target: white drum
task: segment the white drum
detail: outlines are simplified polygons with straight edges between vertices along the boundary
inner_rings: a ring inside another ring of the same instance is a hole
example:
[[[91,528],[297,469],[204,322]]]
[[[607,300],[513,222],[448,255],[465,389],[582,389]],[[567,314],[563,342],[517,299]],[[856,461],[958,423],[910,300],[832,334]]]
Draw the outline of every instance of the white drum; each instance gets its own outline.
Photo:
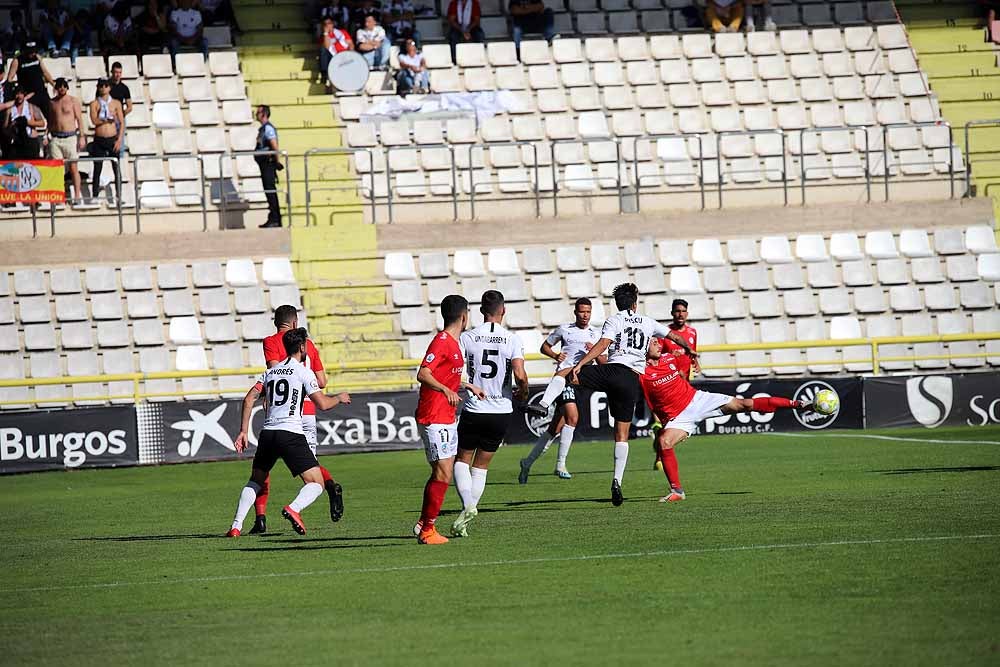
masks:
[[[358,92],[364,89],[367,83],[369,74],[369,65],[362,55],[354,51],[343,51],[333,56],[328,67],[328,78],[330,82],[337,90],[345,92]]]

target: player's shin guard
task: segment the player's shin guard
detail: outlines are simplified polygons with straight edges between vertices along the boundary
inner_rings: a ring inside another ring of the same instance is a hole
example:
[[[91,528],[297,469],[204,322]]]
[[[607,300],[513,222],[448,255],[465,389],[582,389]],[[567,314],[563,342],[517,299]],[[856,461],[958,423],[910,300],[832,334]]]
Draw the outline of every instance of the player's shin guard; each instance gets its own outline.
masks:
[[[263,485],[258,487],[256,498],[254,502],[255,512],[258,516],[266,514],[270,486],[269,483],[269,474]]]
[[[487,478],[488,470],[486,469],[471,467],[470,470],[471,476],[472,492],[473,506],[477,506],[484,492]]]
[[[797,405],[795,401],[782,397],[762,397],[753,399],[753,410],[762,413],[772,413],[780,409],[784,409],[793,408]]]
[[[566,381],[564,377],[555,374],[549,382],[539,402],[544,407],[549,407],[564,390],[566,386]]]
[[[323,493],[323,485],[316,483],[307,483],[302,488],[293,502],[289,504],[289,507],[296,512],[300,513],[317,499]]]
[[[663,469],[671,489],[682,489],[679,478],[678,463],[674,448],[669,448],[660,450],[660,459],[663,465]]]
[[[614,450],[614,479],[621,484],[626,467],[629,450],[629,442],[616,442]]]
[[[567,425],[564,425],[559,437],[560,441],[558,449],[557,462],[557,469],[564,469],[569,451],[572,445],[575,427]]]
[[[260,491],[261,487],[256,483],[252,481],[248,482],[241,492],[231,528],[242,530],[243,523],[251,507],[253,507]]]
[[[448,485],[446,482],[429,479],[425,486],[421,514],[420,519],[425,529],[433,525],[440,512],[441,507],[447,491]]]
[[[473,480],[469,464],[457,460],[454,465],[454,482],[463,504],[463,508],[468,508],[476,506],[473,490]]]

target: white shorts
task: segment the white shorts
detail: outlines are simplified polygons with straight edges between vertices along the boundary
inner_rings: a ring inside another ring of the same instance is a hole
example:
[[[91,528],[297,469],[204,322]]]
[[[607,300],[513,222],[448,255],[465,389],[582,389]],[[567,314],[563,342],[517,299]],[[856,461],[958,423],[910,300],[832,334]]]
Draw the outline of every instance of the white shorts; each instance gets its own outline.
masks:
[[[418,424],[418,431],[425,448],[425,452],[428,463],[433,463],[440,460],[457,456],[458,447],[457,422],[452,424]]]
[[[696,430],[696,425],[705,419],[722,415],[721,408],[732,400],[732,396],[698,390],[687,407],[673,419],[664,425],[666,429],[670,428],[684,430],[690,435]]]
[[[316,415],[302,415],[302,423],[303,431],[310,449],[314,455],[317,455],[318,440],[317,437],[317,422]]]

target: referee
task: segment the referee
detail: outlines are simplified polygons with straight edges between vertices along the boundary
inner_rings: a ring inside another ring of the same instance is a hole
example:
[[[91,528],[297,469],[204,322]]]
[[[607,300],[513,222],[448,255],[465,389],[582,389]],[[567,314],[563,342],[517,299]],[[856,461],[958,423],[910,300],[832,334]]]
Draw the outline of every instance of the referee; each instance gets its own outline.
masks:
[[[279,149],[278,138],[276,130],[270,122],[270,108],[266,105],[259,105],[256,111],[256,117],[261,125],[258,132],[255,150],[255,160],[260,168],[262,184],[269,207],[267,222],[259,226],[263,228],[281,227],[281,214],[277,191],[277,171],[284,168],[280,161],[277,153]],[[262,151],[274,151],[270,154],[261,154]]]

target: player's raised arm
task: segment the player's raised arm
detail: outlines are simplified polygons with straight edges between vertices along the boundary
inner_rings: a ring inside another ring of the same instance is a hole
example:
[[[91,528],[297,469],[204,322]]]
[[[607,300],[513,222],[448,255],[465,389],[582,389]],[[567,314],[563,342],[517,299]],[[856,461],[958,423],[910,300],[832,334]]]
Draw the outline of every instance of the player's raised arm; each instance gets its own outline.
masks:
[[[329,410],[340,404],[351,404],[351,398],[347,392],[342,392],[333,396],[325,394],[321,389],[309,394],[310,401],[311,399],[320,410]]]
[[[241,430],[234,444],[236,451],[242,453],[246,448],[248,441],[248,435],[249,425],[254,405],[261,394],[263,389],[263,375],[247,393],[243,399],[241,417]]]
[[[674,342],[684,349],[687,354],[696,362],[698,355],[696,351],[685,338],[675,331],[665,326],[658,322],[656,322],[654,329],[653,335],[660,338],[667,338]]]
[[[559,328],[550,334],[543,342],[540,348],[540,353],[553,359],[558,363],[563,362],[566,358],[567,355],[565,351],[556,352],[552,346],[562,341],[562,338],[559,332]]]

